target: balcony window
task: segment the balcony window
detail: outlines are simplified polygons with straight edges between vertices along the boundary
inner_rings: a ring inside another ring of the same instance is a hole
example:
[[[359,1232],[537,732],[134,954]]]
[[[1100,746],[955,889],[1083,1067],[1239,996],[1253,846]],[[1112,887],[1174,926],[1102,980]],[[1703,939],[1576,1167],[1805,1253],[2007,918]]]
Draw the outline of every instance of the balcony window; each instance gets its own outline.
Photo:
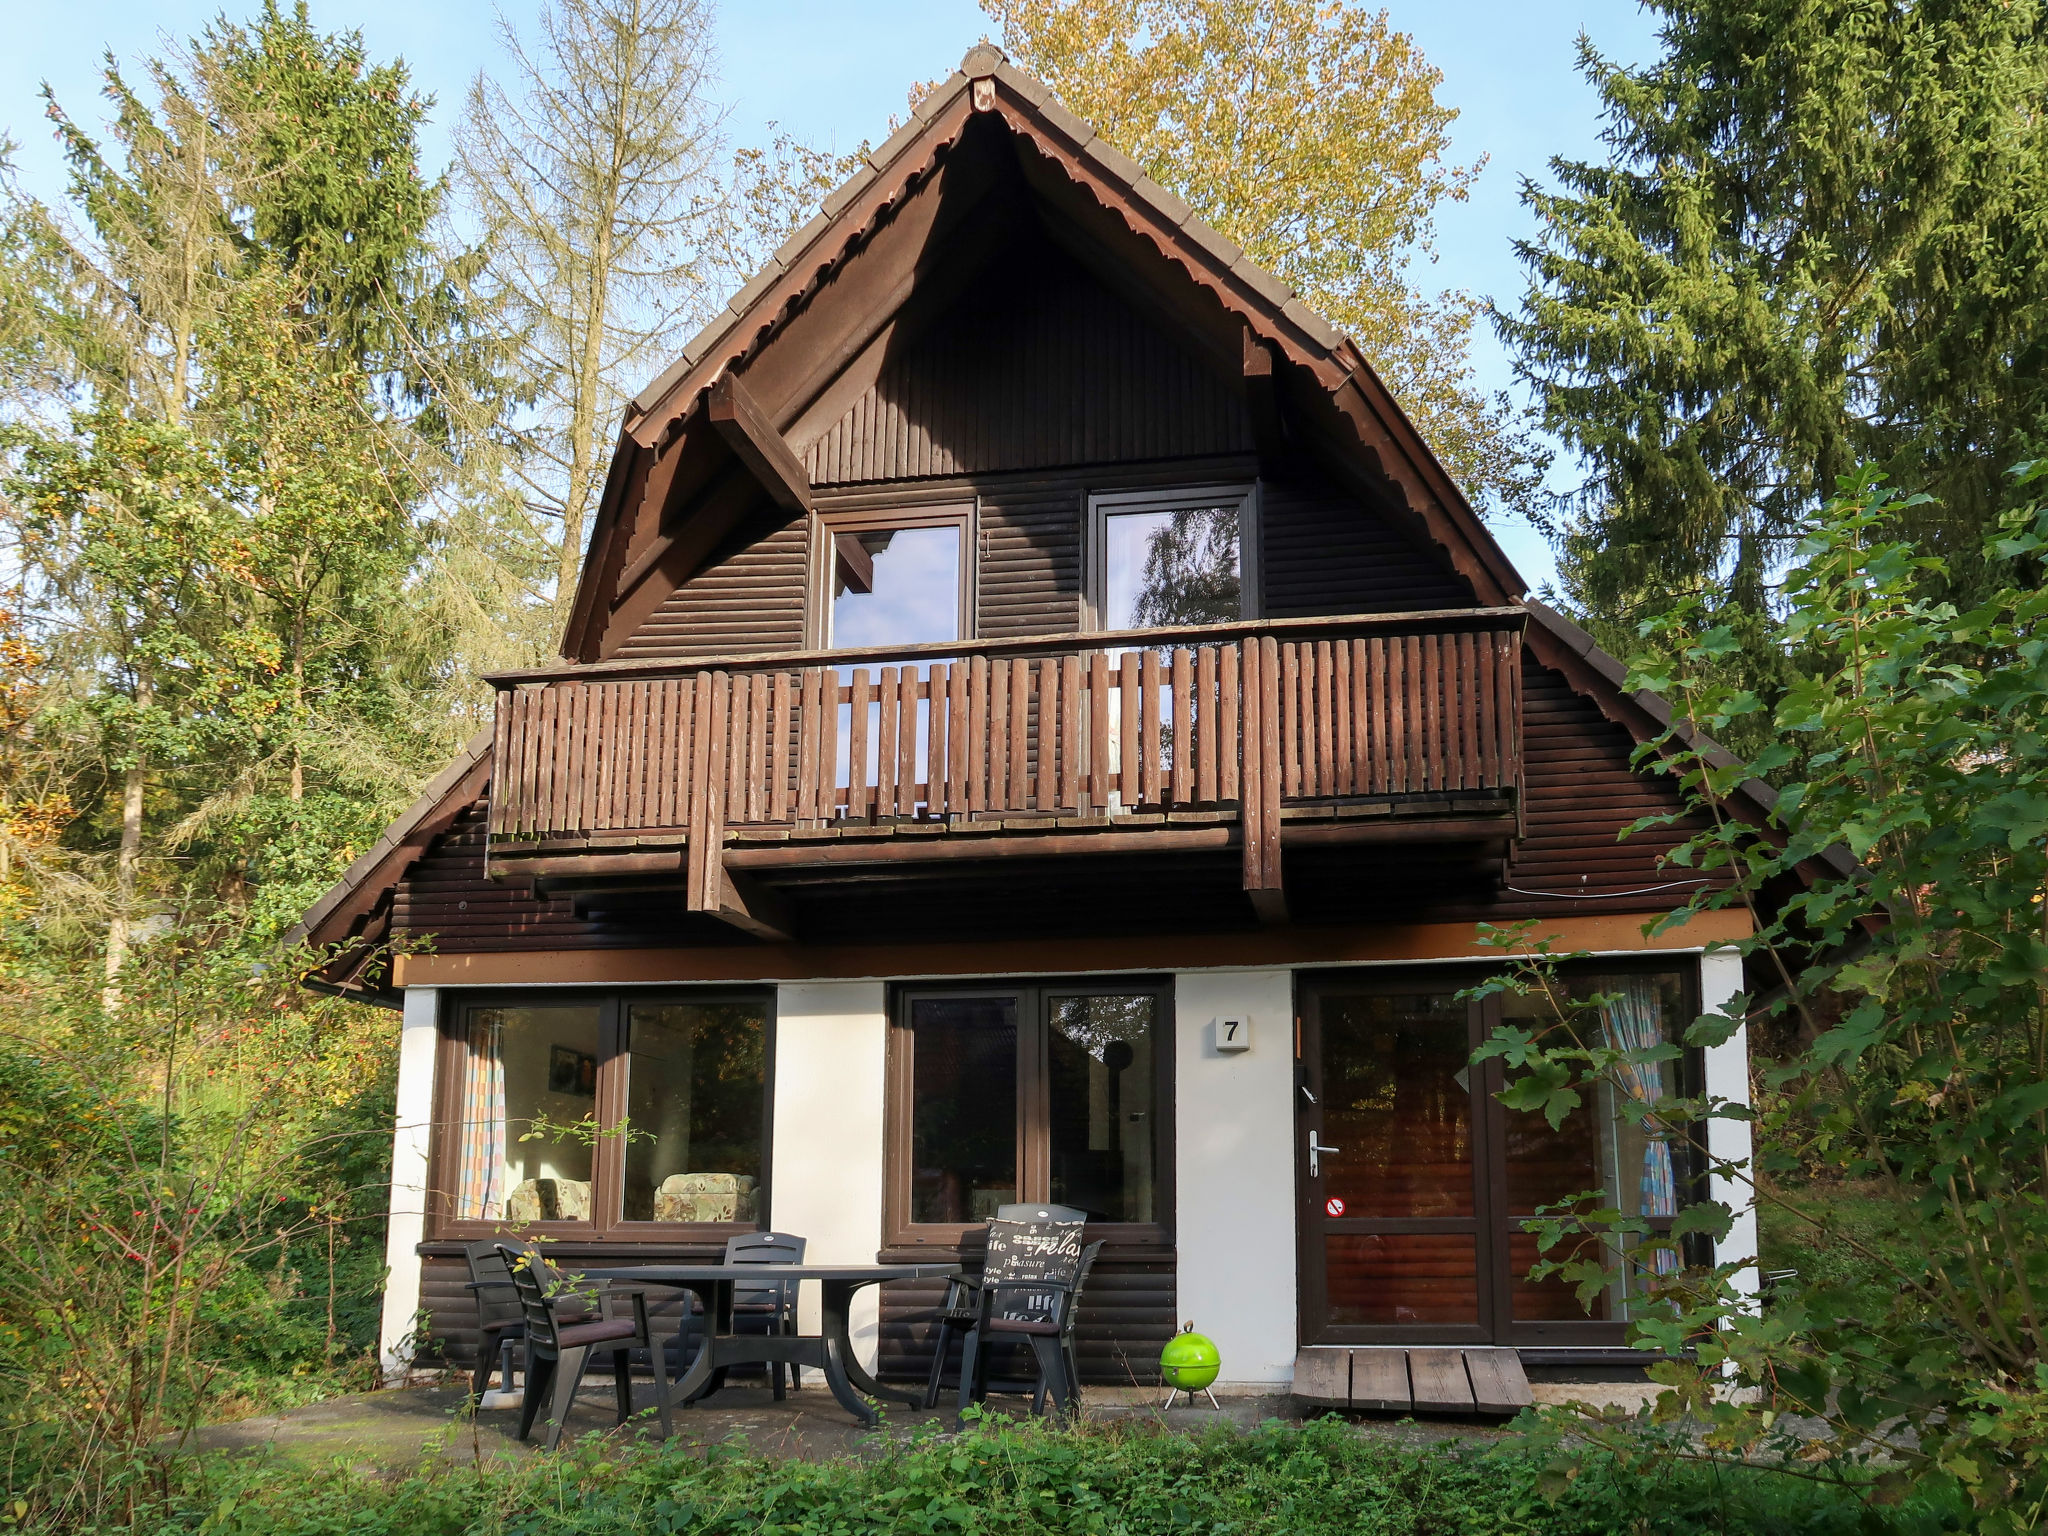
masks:
[[[444,1023],[436,1183],[452,1234],[563,1226],[594,1235],[626,1235],[645,1224],[756,1226],[767,1219],[765,1177],[769,1003],[763,996],[611,996],[539,1003],[511,999],[460,1003]]]
[[[832,515],[823,521],[828,555],[826,644],[833,648],[889,647],[960,640],[970,632],[969,589],[971,508],[952,507],[907,514]]]
[[[1257,588],[1251,493],[1241,486],[1097,495],[1091,499],[1091,596],[1096,628],[1109,631],[1224,622],[1255,617]]]

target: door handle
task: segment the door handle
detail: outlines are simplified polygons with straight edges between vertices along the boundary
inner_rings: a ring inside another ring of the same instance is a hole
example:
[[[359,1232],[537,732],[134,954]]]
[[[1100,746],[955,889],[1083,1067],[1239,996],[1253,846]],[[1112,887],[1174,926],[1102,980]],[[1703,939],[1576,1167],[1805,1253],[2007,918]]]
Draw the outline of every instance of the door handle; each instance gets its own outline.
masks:
[[[1341,1151],[1339,1147],[1320,1145],[1317,1131],[1311,1129],[1308,1133],[1307,1145],[1310,1177],[1320,1177],[1320,1153],[1337,1153]]]

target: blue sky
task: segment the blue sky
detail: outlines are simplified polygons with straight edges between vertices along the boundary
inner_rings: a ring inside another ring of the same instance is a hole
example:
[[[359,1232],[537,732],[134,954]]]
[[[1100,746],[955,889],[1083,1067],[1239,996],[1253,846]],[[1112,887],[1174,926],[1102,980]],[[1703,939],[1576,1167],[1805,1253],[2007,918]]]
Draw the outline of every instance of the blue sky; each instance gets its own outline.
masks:
[[[1488,158],[1469,202],[1441,211],[1435,282],[1512,303],[1522,286],[1510,242],[1531,228],[1517,194],[1523,176],[1542,177],[1551,155],[1589,157],[1598,154],[1597,101],[1574,67],[1576,39],[1583,30],[1607,56],[1633,63],[1654,51],[1654,27],[1633,0],[1388,0],[1392,19],[1445,75],[1439,98],[1461,112],[1452,134],[1459,159]],[[903,114],[910,85],[945,74],[987,28],[974,0],[774,0],[724,0],[717,25],[732,136],[739,142],[763,139],[771,122],[814,143],[844,148],[885,135],[890,116]],[[124,61],[153,48],[161,34],[188,35],[223,8],[218,0],[93,0],[33,6],[16,0],[8,17],[9,46],[0,52],[0,130],[18,142],[17,163],[28,188],[47,197],[61,192],[61,171],[36,92],[46,79],[76,117],[96,116],[99,56],[110,47]],[[324,27],[360,27],[375,55],[407,58],[419,85],[440,102],[426,147],[435,158],[445,158],[448,126],[471,76],[501,62],[489,7],[425,0],[312,0],[313,18]],[[1547,548],[1526,524],[1503,517],[1495,529],[1526,577],[1539,587],[1553,569]],[[1488,332],[1481,336],[1475,360],[1487,390],[1514,388],[1508,361]],[[508,0],[504,12],[517,25],[532,12],[531,0]],[[230,5],[235,16],[255,6]]]

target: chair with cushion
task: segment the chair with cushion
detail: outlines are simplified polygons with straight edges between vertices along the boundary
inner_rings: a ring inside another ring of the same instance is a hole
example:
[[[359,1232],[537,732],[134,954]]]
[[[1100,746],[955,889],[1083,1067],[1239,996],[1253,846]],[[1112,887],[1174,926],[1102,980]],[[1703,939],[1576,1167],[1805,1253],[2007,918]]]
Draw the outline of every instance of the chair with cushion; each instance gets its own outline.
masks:
[[[590,1220],[592,1204],[592,1184],[588,1181],[547,1178],[525,1180],[513,1188],[507,1196],[504,1220],[509,1226],[522,1227],[538,1222]]]
[[[953,1337],[962,1337],[959,1402],[962,1408],[985,1397],[989,1390],[1031,1391],[1036,1411],[1042,1411],[1049,1390],[1055,1410],[1064,1414],[1078,1396],[1078,1364],[1071,1338],[1079,1293],[1101,1245],[1080,1246],[1086,1212],[1058,1205],[1008,1204],[988,1223],[990,1256],[980,1277],[953,1277],[938,1313],[925,1407],[936,1406]],[[1039,1365],[1036,1381],[991,1381],[987,1375],[992,1344],[1009,1341],[1027,1346]]]
[[[536,1250],[499,1244],[524,1314],[528,1360],[519,1439],[528,1438],[544,1399],[552,1397],[546,1446],[551,1450],[558,1446],[588,1363],[593,1354],[611,1354],[619,1424],[631,1418],[631,1359],[635,1350],[648,1350],[658,1363],[653,1375],[656,1404],[663,1437],[673,1432],[667,1371],[661,1368],[649,1324],[644,1290],[621,1290],[603,1282],[566,1282]],[[631,1317],[610,1317],[611,1302],[630,1301]],[[582,1310],[586,1296],[595,1303],[594,1312]]]
[[[684,1173],[667,1176],[657,1188],[653,1200],[653,1219],[658,1222],[753,1222],[756,1218],[756,1179],[752,1176],[727,1173]]]

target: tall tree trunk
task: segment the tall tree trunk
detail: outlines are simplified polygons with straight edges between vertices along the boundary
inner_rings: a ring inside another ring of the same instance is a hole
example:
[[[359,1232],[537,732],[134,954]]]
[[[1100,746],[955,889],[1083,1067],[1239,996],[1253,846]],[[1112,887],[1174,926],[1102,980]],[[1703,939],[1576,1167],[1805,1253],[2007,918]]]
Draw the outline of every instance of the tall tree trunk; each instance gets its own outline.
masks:
[[[117,1011],[122,998],[117,981],[129,951],[134,900],[140,863],[147,762],[131,737],[132,758],[123,776],[122,827],[117,861],[115,903],[109,925],[105,956],[105,984],[101,1003],[107,1012]],[[153,702],[153,690],[146,678],[137,682],[135,701],[139,711],[148,709]]]

